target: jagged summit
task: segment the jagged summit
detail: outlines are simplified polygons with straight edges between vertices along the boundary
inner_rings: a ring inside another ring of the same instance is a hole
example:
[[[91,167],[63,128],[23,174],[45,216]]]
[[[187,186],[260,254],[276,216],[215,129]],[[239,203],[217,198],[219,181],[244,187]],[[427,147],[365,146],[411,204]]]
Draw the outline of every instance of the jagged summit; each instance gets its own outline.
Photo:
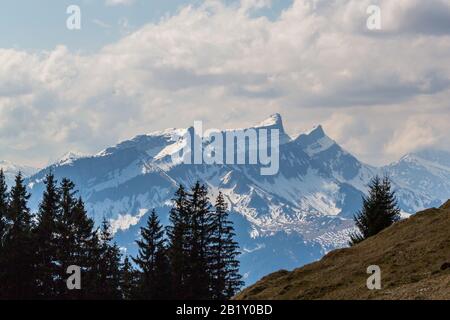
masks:
[[[274,113],[276,114],[273,114],[268,118],[263,121],[256,126],[257,127],[276,127],[280,129],[283,129],[283,125],[282,116],[278,113]]]
[[[326,150],[332,146],[336,144],[336,142],[327,136],[322,126],[318,125],[308,133],[300,134],[295,141],[303,150],[311,156]]]
[[[324,130],[322,125],[316,125],[318,126],[314,126],[311,130],[304,133],[301,133],[295,140],[297,141],[307,139],[310,141],[316,141],[327,136]]]
[[[71,161],[84,157],[85,155],[79,152],[71,151],[67,152],[63,155],[63,156],[59,158],[57,162],[60,163],[66,163],[67,161]]]
[[[286,133],[284,129],[282,117],[279,113],[274,113],[276,114],[273,114],[268,118],[263,121],[256,126],[255,127],[255,128],[262,129],[274,130],[278,129],[279,131],[280,140],[280,144],[284,144],[289,142],[292,141],[291,137]]]
[[[316,126],[310,131],[308,135],[312,138],[318,139],[322,138],[326,136],[325,132],[322,126],[323,125],[319,125],[317,126]]]

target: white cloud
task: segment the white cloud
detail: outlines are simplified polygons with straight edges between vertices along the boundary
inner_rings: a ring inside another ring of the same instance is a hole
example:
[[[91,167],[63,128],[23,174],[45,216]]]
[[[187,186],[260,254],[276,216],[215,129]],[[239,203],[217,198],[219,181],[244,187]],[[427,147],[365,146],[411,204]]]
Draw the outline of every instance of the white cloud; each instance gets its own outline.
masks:
[[[305,130],[318,123],[323,123],[332,136],[367,162],[378,163],[393,160],[402,153],[427,145],[437,145],[450,149],[446,137],[449,133],[450,107],[450,33],[432,32],[429,26],[408,24],[405,16],[412,16],[414,0],[406,0],[394,8],[390,0],[380,0],[385,29],[378,33],[370,33],[365,29],[366,9],[372,0],[298,0],[275,21],[249,15],[247,9],[270,5],[269,1],[242,1],[240,7],[226,6],[217,1],[210,1],[199,7],[189,6],[156,24],[150,24],[93,54],[81,55],[60,46],[49,52],[32,53],[13,49],[0,49],[0,158],[22,162],[42,163],[73,148],[87,153],[95,152],[122,139],[138,134],[174,126],[186,127],[198,119],[205,120],[210,127],[228,127],[249,125],[274,112],[282,112],[289,131]],[[429,6],[440,6],[445,2],[429,1]],[[409,134],[414,126],[421,127],[415,134]],[[395,14],[399,21],[390,16]]]

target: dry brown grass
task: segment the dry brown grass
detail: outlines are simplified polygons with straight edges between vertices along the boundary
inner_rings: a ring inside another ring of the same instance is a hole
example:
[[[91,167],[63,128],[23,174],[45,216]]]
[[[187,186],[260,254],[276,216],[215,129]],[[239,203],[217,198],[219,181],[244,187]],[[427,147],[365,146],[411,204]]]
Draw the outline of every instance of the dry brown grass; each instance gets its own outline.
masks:
[[[321,260],[290,272],[286,271],[280,271],[267,276],[238,295],[236,299],[375,299],[450,299],[450,268],[441,271],[442,264],[450,262],[450,201],[438,209],[429,209],[418,213],[409,219],[399,222],[375,236],[354,247],[332,251]],[[373,291],[367,289],[366,281],[369,276],[366,272],[369,265],[379,265],[382,273],[382,289]]]

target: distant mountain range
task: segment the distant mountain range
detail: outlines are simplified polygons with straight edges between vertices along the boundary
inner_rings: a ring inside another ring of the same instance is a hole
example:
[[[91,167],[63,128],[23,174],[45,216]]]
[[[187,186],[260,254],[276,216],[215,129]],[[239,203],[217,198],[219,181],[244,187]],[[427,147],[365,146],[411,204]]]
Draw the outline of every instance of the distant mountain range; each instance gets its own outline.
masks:
[[[282,268],[290,269],[321,258],[327,251],[347,245],[348,233],[353,230],[353,215],[359,208],[369,180],[376,174],[390,174],[399,199],[399,204],[405,215],[429,207],[438,206],[450,197],[450,152],[430,150],[407,155],[393,164],[379,168],[364,164],[326,135],[321,126],[294,139],[288,136],[284,130],[281,115],[275,114],[253,129],[280,129],[280,170],[276,176],[261,176],[259,165],[202,165],[174,164],[171,160],[171,155],[179,150],[179,137],[189,129],[170,129],[136,137],[91,156],[80,156],[72,154],[30,176],[27,181],[32,197],[30,201],[32,208],[37,208],[43,189],[43,178],[51,169],[59,180],[63,177],[71,178],[77,185],[93,218],[98,222],[105,216],[111,220],[119,245],[130,254],[134,254],[136,250],[134,243],[150,209],[154,208],[160,213],[162,221],[166,222],[171,199],[178,184],[190,185],[199,180],[207,184],[214,196],[221,190],[225,194],[230,205],[242,250],[241,269],[249,285],[265,274]],[[7,170],[8,174],[15,172],[17,170]]]
[[[8,185],[11,186],[13,182],[15,177],[19,171],[25,176],[30,176],[39,171],[39,169],[31,167],[25,166],[16,165],[10,162],[0,160],[0,168],[3,169],[6,179]]]

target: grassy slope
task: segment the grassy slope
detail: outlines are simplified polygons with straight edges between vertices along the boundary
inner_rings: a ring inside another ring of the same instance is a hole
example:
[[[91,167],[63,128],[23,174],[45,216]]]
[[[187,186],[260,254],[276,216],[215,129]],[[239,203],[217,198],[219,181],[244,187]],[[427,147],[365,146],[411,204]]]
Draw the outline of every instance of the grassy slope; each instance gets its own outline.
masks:
[[[290,272],[286,271],[280,271],[267,276],[238,295],[235,299],[450,299],[450,269],[440,270],[443,264],[450,261],[450,201],[439,209],[429,209],[418,213],[409,219],[399,222],[375,236],[370,238],[356,246],[331,252],[321,260]],[[366,286],[366,281],[369,276],[366,272],[368,265],[379,265],[382,273],[382,290],[369,291]]]

